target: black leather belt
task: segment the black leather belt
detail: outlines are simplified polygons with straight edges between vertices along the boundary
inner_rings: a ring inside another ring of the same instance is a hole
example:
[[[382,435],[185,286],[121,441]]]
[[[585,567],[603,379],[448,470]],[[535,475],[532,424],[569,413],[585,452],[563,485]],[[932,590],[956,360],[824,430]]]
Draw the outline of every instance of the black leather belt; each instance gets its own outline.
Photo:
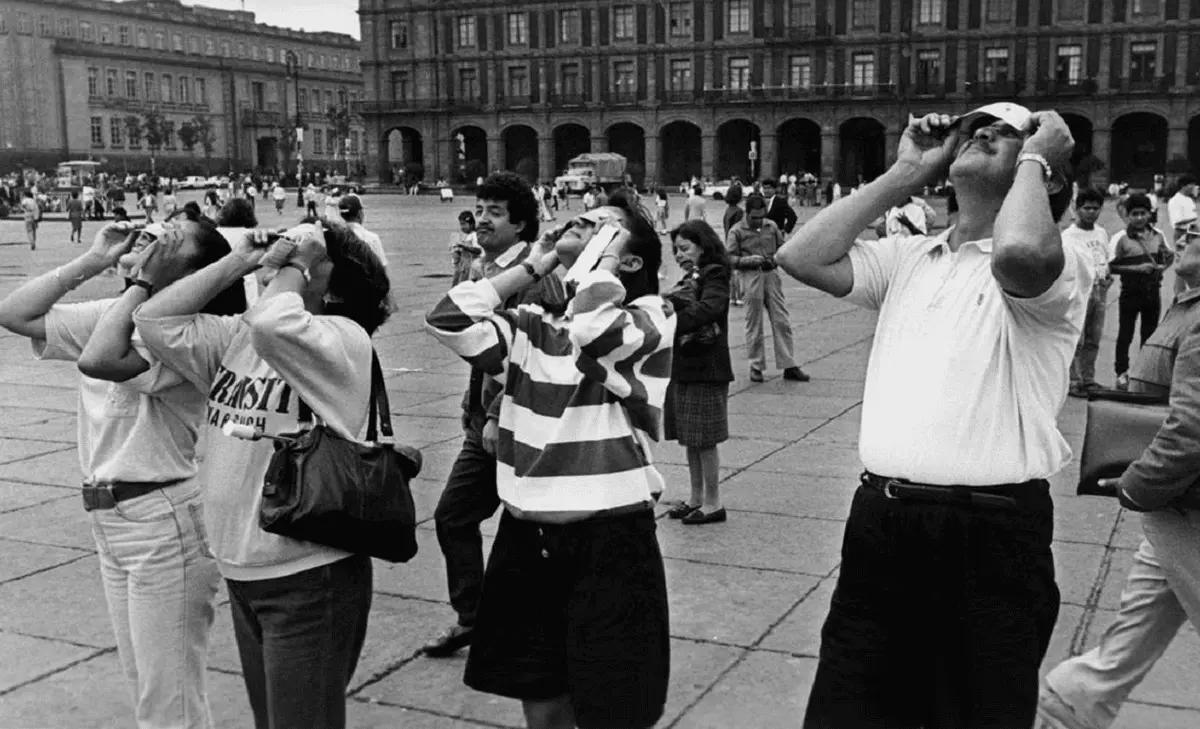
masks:
[[[1014,511],[1022,508],[1020,503],[1013,497],[991,491],[987,489],[1022,487],[1041,483],[1036,481],[998,486],[978,487],[955,485],[935,485],[914,483],[904,479],[890,478],[864,471],[860,478],[863,487],[882,492],[887,498],[902,501],[951,504],[972,507]]]
[[[85,511],[114,509],[117,503],[148,494],[165,487],[180,483],[182,479],[170,481],[160,482],[131,482],[119,481],[95,483],[84,483],[82,489],[82,496]]]

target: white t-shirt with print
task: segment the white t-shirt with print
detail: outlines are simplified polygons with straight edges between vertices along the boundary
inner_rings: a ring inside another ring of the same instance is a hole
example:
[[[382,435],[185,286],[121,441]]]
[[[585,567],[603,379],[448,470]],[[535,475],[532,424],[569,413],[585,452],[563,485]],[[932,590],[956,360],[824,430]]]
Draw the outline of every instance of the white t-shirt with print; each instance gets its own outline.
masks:
[[[1084,230],[1074,223],[1061,232],[1063,243],[1080,246],[1084,250],[1094,263],[1094,279],[1097,284],[1108,279],[1109,272],[1109,261],[1111,260],[1110,237],[1104,229],[1096,225],[1090,230]]]

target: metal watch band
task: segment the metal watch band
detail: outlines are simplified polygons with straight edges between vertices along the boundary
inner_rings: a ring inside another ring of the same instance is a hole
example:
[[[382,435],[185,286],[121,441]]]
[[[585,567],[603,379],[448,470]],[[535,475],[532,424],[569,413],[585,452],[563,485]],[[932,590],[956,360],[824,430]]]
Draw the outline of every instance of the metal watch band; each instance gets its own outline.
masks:
[[[1041,154],[1027,152],[1023,152],[1018,157],[1017,164],[1028,161],[1036,162],[1042,168],[1044,181],[1049,181],[1053,176],[1053,171],[1047,159]]]

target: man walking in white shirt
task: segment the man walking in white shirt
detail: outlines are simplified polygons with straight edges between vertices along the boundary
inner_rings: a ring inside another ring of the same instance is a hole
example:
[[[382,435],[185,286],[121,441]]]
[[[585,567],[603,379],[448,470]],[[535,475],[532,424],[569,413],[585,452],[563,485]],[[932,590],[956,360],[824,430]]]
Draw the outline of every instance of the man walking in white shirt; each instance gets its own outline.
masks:
[[[347,223],[350,230],[374,252],[386,269],[388,262],[380,237],[375,233],[365,228],[363,224],[364,215],[362,202],[360,197],[351,192],[339,198],[338,207],[339,214]]]
[[[1095,381],[1095,365],[1104,326],[1108,293],[1111,282],[1109,263],[1111,258],[1109,234],[1096,224],[1104,202],[1104,196],[1099,190],[1084,188],[1075,199],[1076,221],[1062,232],[1063,243],[1078,245],[1093,261],[1094,281],[1088,305],[1083,329],[1070,370],[1070,381],[1069,394],[1075,397],[1086,397],[1088,391],[1101,387]]]
[[[894,164],[884,175],[821,212],[781,249],[775,259],[785,271],[809,285],[879,313],[865,384],[859,449],[865,468],[846,523],[839,577],[822,634],[820,656],[804,722],[806,729],[879,729],[901,727],[1031,727],[1035,717],[1040,669],[1060,607],[1051,550],[1053,511],[1047,479],[1068,463],[1071,452],[1055,421],[1067,390],[1067,371],[1082,327],[1093,274],[1092,261],[1078,246],[1063,245],[1056,221],[1069,205],[1070,189],[1062,174],[1074,144],[1060,115],[998,102],[956,119],[940,113],[908,120]],[[958,225],[939,235],[855,241],[855,236],[891,207],[946,176],[953,181],[960,205]]]
[[[1197,221],[1198,216],[1196,199],[1198,186],[1196,177],[1190,174],[1183,174],[1178,181],[1178,191],[1168,200],[1168,215],[1174,234],[1173,238],[1176,264],[1178,264],[1187,241],[1187,231],[1191,225]],[[1186,284],[1177,272],[1174,291],[1177,294],[1186,289]]]

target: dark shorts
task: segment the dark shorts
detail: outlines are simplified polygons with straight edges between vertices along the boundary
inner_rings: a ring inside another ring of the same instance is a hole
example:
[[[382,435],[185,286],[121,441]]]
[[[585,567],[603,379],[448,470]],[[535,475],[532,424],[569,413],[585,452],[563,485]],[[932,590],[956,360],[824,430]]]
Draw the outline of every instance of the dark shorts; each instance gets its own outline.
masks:
[[[516,699],[536,702],[569,695],[580,729],[633,729],[652,726],[663,714],[670,669],[667,592],[653,511],[598,519],[563,525],[549,525],[519,520],[504,512],[488,563],[464,682],[473,689]]]

